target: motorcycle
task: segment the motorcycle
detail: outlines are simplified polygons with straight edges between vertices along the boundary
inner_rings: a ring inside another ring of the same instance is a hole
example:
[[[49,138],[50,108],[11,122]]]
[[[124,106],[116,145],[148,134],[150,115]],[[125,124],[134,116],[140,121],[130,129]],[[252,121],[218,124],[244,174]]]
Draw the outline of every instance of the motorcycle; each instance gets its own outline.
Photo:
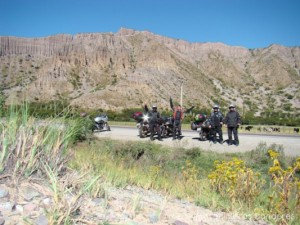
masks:
[[[162,118],[161,131],[162,137],[170,137],[168,136],[172,135],[173,131],[173,127],[174,121],[173,123],[173,118],[172,116],[166,117],[168,116],[163,116]]]
[[[197,128],[201,127],[202,124],[207,118],[205,114],[196,114],[194,118],[194,120],[191,124],[191,129],[193,130],[197,130]]]
[[[211,120],[207,119],[200,125],[201,126],[197,128],[197,132],[199,133],[200,139],[202,141],[210,140],[211,138],[211,128],[209,127],[210,125],[210,121]]]
[[[131,116],[136,120],[137,124],[136,125],[139,131],[139,134],[140,138],[144,138],[151,134],[149,120],[150,118],[148,114],[144,114],[141,112],[136,112]],[[155,134],[157,134],[158,133],[157,128],[158,130],[159,128],[163,138],[164,133],[167,134],[170,132],[172,128],[169,127],[173,124],[171,122],[167,122],[167,118],[165,123],[162,117],[161,120],[160,118],[156,127],[154,127]]]
[[[103,130],[109,131],[111,130],[109,125],[108,124],[108,116],[105,114],[100,114],[102,115],[97,115],[94,119],[94,123],[95,121],[93,128],[93,132],[97,130],[98,131],[105,131]]]
[[[191,124],[191,128],[192,130],[196,130],[199,134],[201,142],[202,141],[210,140],[211,138],[211,128],[209,127],[210,123],[210,121],[206,116],[205,114],[198,114],[194,117],[194,121]]]
[[[140,112],[135,112],[133,115],[133,117],[136,121],[137,122],[136,126],[138,129],[140,138],[144,138],[149,134],[150,134],[149,118],[148,114],[144,114]]]

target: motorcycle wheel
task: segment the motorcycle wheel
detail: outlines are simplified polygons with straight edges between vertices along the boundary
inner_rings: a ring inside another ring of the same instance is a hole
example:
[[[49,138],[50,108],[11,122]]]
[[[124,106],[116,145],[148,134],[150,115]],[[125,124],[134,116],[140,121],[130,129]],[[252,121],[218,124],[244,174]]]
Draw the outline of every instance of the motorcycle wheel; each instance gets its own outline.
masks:
[[[165,138],[168,136],[168,132],[167,129],[163,129],[161,132],[162,137]]]
[[[201,142],[202,141],[206,141],[207,140],[207,136],[206,133],[202,132],[204,131],[202,129],[199,133]]]
[[[140,138],[145,138],[146,136],[144,132],[143,133],[143,128],[142,125],[139,129],[139,134]]]

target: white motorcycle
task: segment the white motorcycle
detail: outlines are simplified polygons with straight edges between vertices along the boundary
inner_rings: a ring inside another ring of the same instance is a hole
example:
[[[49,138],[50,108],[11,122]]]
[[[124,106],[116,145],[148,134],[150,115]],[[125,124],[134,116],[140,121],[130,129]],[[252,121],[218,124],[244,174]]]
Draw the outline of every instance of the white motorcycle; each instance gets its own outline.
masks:
[[[99,115],[94,118],[94,121],[95,123],[93,127],[93,132],[96,131],[109,131],[111,130],[109,125],[108,124],[108,116],[105,114],[101,114],[103,115]]]

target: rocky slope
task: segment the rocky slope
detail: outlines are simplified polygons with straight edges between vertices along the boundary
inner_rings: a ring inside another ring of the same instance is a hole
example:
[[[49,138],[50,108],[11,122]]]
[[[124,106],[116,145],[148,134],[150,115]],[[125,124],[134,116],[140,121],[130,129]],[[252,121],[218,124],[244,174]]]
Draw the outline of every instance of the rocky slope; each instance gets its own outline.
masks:
[[[120,110],[124,108],[139,107],[142,102],[156,103],[163,108],[168,108],[168,100],[170,96],[179,101],[181,85],[183,87],[183,103],[187,106],[193,104],[199,107],[206,107],[216,103],[223,105],[233,102],[237,104],[240,108],[262,111],[270,107],[276,109],[288,108],[298,112],[300,108],[300,47],[288,47],[273,45],[263,49],[247,49],[242,47],[228,46],[221,43],[192,43],[156,35],[147,31],[136,31],[122,28],[116,33],[89,33],[73,35],[64,34],[42,38],[0,37],[0,82],[4,93],[7,97],[7,103],[16,102],[25,98],[31,101],[43,101],[65,99],[76,105],[86,108],[98,108]]]
[[[23,182],[16,187],[11,183],[2,184],[0,179],[0,224],[27,224],[44,225],[57,224],[50,219],[56,209],[56,219],[67,214],[69,209],[74,220],[72,224],[131,224],[140,225],[144,224],[171,225],[212,225],[216,224],[223,225],[229,225],[233,224],[244,225],[267,225],[267,223],[257,216],[240,216],[236,213],[216,212],[195,205],[195,204],[182,200],[173,199],[153,191],[129,186],[123,189],[107,188],[105,196],[94,198],[86,196],[82,196],[76,205],[70,205],[76,197],[70,193],[66,194],[62,200],[60,205],[54,203],[54,194],[52,190],[44,184],[32,182]],[[61,218],[66,220],[66,216]]]

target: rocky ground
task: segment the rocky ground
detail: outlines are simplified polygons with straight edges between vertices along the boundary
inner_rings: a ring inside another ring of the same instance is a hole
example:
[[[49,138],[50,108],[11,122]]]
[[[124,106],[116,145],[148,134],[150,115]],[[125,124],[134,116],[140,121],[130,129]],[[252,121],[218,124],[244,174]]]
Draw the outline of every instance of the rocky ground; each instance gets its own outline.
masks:
[[[105,195],[100,198],[83,197],[79,206],[74,215],[77,220],[75,224],[129,224],[133,225],[152,224],[161,225],[165,224],[180,225],[216,225],[226,225],[235,224],[245,225],[268,224],[261,220],[252,221],[232,213],[216,212],[212,211],[183,200],[173,199],[156,192],[149,190],[145,190],[137,187],[129,186],[124,189],[107,188]],[[14,225],[29,224],[44,225],[53,224],[46,215],[46,210],[50,210],[55,207],[52,190],[44,185],[26,182],[16,186],[6,181],[5,183],[0,180],[0,225]],[[71,202],[72,195],[65,195],[67,202]]]

